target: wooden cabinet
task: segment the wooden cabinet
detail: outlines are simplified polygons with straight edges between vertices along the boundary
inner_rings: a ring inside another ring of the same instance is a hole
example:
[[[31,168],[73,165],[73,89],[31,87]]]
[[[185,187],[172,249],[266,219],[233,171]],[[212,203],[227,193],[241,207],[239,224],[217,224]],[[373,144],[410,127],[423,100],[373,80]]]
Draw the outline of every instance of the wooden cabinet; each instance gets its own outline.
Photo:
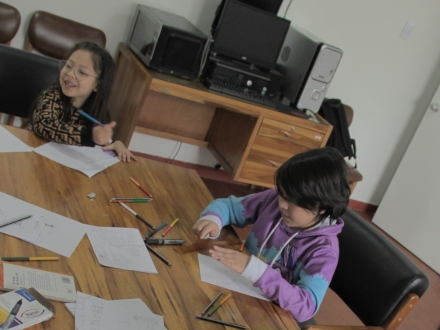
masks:
[[[125,44],[120,44],[116,64],[116,76],[110,100],[110,112],[117,124],[115,137],[128,145],[134,131],[184,142],[208,148],[224,168],[235,180],[265,187],[273,187],[275,170],[285,161],[293,155],[306,150],[325,146],[332,129],[331,125],[317,115],[314,121],[286,114],[261,105],[208,90],[200,81],[190,81],[148,70],[128,48]]]

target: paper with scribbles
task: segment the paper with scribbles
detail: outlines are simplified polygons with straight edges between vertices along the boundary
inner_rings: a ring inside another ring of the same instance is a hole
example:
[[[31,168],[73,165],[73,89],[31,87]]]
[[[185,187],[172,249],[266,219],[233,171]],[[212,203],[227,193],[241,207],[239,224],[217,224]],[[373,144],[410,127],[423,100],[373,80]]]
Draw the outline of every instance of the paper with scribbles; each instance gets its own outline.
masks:
[[[263,294],[259,288],[253,287],[252,283],[242,276],[213,258],[202,254],[198,254],[198,259],[199,263],[201,280],[230,290],[238,292],[261,299],[269,301],[269,299]]]
[[[99,263],[104,266],[128,270],[157,274],[157,270],[145,245],[138,229],[130,228],[104,227],[88,226],[87,235],[89,239]]]
[[[106,300],[82,293],[77,291],[77,299],[76,304],[67,306],[75,318],[75,330],[118,330],[122,329],[127,330],[159,330],[166,329],[164,325],[163,316],[155,314],[154,315],[141,299]]]

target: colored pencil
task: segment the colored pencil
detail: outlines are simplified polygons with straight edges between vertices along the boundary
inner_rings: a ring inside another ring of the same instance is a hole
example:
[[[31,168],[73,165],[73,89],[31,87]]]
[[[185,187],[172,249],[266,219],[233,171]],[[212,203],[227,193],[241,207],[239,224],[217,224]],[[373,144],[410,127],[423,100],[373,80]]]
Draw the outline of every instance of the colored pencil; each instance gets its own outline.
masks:
[[[59,260],[59,257],[2,257],[0,260],[5,261],[55,261]]]
[[[247,329],[247,327],[245,326],[233,323],[227,322],[213,318],[202,316],[204,315],[196,315],[197,318],[208,321],[220,324],[241,329]]]
[[[204,310],[201,315],[204,315],[208,310],[222,294],[222,292],[219,292],[216,296],[208,305]]]
[[[177,222],[180,219],[176,218],[167,228],[162,235],[163,238],[173,227]]]
[[[239,250],[241,253],[243,251],[245,244],[245,242],[243,242]]]
[[[146,235],[145,240],[151,237],[164,227],[167,225],[167,222],[165,222],[163,223],[157,227],[155,228]]]
[[[208,312],[208,316],[210,316],[219,308],[231,297],[231,293],[230,293],[227,295],[218,303]]]
[[[79,113],[91,121],[98,125],[102,127],[106,126],[100,122],[82,110],[77,110]]]
[[[135,180],[131,177],[130,178],[134,184],[138,186],[139,188],[140,189],[150,197],[153,198],[152,194],[149,192]]]
[[[137,218],[147,225],[148,226],[153,229],[155,227],[148,222],[142,217],[133,210],[120,201],[118,201],[121,206],[122,206],[131,213]]]
[[[148,250],[149,249],[154,254],[158,257],[169,266],[172,266],[171,263],[162,256],[148,245],[147,243],[144,243]]]
[[[122,199],[114,200],[112,199],[108,201],[111,203],[117,203],[121,202],[126,203],[148,203],[152,200],[150,199]]]
[[[110,200],[129,200],[133,199],[140,200],[152,200],[152,198],[148,197],[145,198],[141,197],[112,197],[114,198],[110,198]]]
[[[0,224],[0,227],[6,226],[13,223],[26,219],[32,217],[32,214],[29,214],[25,215],[21,215],[10,219],[5,221],[4,222]]]

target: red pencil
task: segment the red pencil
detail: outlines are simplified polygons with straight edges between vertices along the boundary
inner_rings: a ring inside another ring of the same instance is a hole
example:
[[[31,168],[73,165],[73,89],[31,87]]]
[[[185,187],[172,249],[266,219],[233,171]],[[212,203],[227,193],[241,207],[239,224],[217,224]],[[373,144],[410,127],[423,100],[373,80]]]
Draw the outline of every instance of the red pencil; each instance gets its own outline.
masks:
[[[145,193],[150,197],[153,198],[152,194],[150,193],[135,180],[131,177],[130,178],[135,185],[136,185]]]

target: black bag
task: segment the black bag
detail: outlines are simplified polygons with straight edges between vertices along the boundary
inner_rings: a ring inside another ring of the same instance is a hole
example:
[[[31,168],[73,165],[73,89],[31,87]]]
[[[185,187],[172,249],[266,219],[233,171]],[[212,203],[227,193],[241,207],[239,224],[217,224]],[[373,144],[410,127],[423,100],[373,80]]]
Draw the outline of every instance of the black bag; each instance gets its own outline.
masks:
[[[353,158],[356,160],[356,147],[355,140],[350,137],[346,115],[345,110],[343,105],[339,99],[325,99],[322,104],[318,113],[333,126],[333,130],[330,136],[326,146],[328,147],[332,147],[338,150],[344,157]]]

